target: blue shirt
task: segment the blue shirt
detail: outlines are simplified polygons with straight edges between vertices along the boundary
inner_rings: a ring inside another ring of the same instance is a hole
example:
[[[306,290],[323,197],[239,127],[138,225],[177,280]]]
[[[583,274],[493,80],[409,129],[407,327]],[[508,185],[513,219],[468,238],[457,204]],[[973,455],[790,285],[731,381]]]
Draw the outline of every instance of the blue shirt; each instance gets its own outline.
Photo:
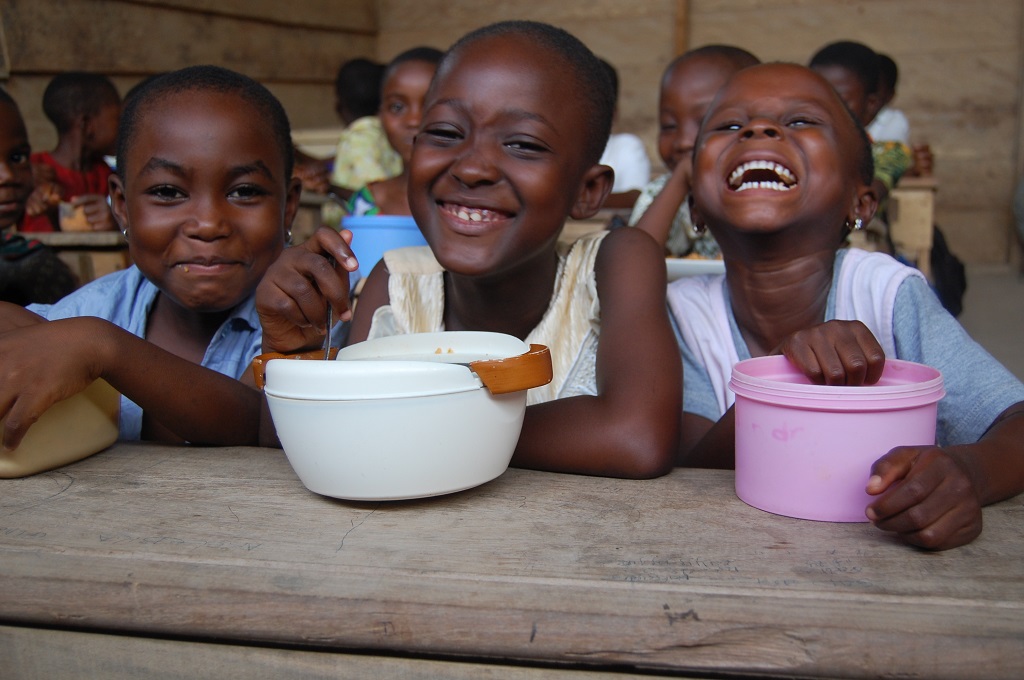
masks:
[[[28,309],[50,320],[87,316],[100,317],[141,338],[145,338],[148,316],[160,291],[133,266],[125,270],[112,273],[91,282],[57,302],[49,305],[38,304],[28,305]],[[248,369],[252,359],[261,352],[262,334],[253,294],[234,309],[211,340],[200,365],[231,377],[240,378]],[[141,436],[143,410],[122,394],[119,425],[121,439],[138,440]]]

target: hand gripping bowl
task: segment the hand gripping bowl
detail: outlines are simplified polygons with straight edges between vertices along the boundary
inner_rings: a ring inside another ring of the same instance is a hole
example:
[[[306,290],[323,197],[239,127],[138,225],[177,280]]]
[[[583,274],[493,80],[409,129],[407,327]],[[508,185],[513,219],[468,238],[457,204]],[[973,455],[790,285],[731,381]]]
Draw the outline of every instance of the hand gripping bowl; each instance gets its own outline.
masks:
[[[72,463],[94,454],[112,445],[118,439],[119,392],[102,380],[96,380],[83,391],[52,405],[28,430],[18,447],[10,451],[0,452],[0,478],[24,477]],[[5,422],[4,418],[0,423],[0,430]]]
[[[944,395],[942,375],[933,368],[908,361],[886,360],[882,376],[876,385],[854,387],[814,385],[783,356],[767,356],[739,362],[733,369],[730,386],[735,393],[735,487],[738,497],[749,505],[775,514],[804,519],[839,522],[866,522],[865,509],[872,499],[865,490],[873,463],[896,446],[935,444],[937,403]]]
[[[551,381],[550,356],[547,347],[527,344],[510,335],[483,332],[442,332],[394,336],[363,342],[339,350],[336,360],[266,360],[265,392],[277,433],[289,462],[304,485],[315,493],[348,500],[398,500],[446,494],[478,486],[501,475],[507,468],[519,438],[526,408],[526,390]],[[322,351],[309,354],[322,358]]]

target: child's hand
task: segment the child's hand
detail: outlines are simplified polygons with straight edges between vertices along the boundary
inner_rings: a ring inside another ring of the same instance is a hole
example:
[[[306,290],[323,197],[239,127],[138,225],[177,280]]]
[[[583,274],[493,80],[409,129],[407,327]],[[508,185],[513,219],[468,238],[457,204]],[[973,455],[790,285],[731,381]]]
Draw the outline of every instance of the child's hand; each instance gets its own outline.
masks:
[[[72,205],[76,207],[82,206],[91,230],[96,231],[111,231],[115,229],[115,224],[106,195],[94,194],[83,194],[71,200]]]
[[[285,250],[267,271],[256,290],[256,303],[263,330],[263,351],[288,353],[313,348],[322,343],[324,335],[331,330],[325,328],[327,299],[340,322],[351,319],[349,304],[349,273],[358,269],[358,263],[350,247],[352,233],[344,229],[340,233],[322,226],[303,244]],[[333,258],[341,268],[340,272],[329,258]]]
[[[869,329],[861,321],[847,321],[834,320],[799,331],[782,342],[775,354],[782,353],[815,384],[860,386],[877,383],[881,376],[885,360],[884,351]]]
[[[897,447],[874,463],[866,491],[877,498],[867,507],[866,516],[880,529],[894,532],[910,544],[934,550],[943,550],[967,544],[978,536],[982,529],[982,506],[967,470],[952,454],[936,446]]]
[[[18,446],[27,430],[50,406],[83,390],[100,375],[104,360],[102,355],[104,324],[111,326],[108,322],[88,317],[56,321],[32,323],[0,335],[0,373],[5,377],[0,383],[0,418],[6,417],[2,435],[2,447],[12,449]]]

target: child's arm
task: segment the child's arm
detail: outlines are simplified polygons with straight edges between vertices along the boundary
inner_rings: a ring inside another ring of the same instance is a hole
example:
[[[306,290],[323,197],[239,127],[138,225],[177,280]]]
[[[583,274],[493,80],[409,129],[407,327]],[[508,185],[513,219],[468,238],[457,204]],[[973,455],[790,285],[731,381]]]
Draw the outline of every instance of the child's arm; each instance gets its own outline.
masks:
[[[973,444],[941,448],[934,446],[898,447],[875,462],[867,488],[868,493],[879,497],[867,507],[867,516],[879,529],[895,532],[906,542],[929,549],[944,550],[969,543],[982,532],[982,506],[1012,497],[1024,490],[1024,402],[1019,402],[1001,413],[980,440]]]
[[[0,384],[0,417],[7,416],[2,438],[3,447],[15,448],[28,429],[49,406],[81,391],[97,378],[102,378],[142,408],[145,413],[187,441],[202,444],[227,445],[249,445],[257,443],[260,408],[259,392],[236,380],[172,354],[104,320],[93,317],[78,317],[31,324],[0,335],[0,372],[5,378]]]
[[[601,328],[597,358],[597,396],[574,396],[528,407],[521,436],[512,461],[513,465],[548,470],[629,478],[648,478],[666,473],[673,465],[679,434],[682,377],[681,360],[669,322],[665,298],[666,274],[661,250],[648,236],[632,229],[619,229],[606,235],[596,261],[596,279],[601,308]]]
[[[84,206],[84,212],[90,228],[94,231],[113,231],[116,227],[106,195],[94,194],[83,194],[71,200],[72,206]]]
[[[322,344],[325,333],[326,309],[325,296],[332,303],[336,321],[350,320],[352,314],[349,308],[349,273],[358,269],[358,263],[349,245],[352,237],[351,231],[343,230],[339,232],[322,226],[303,244],[285,250],[267,271],[256,290],[256,304],[263,331],[263,352],[289,353],[312,349]],[[330,258],[340,264],[340,273]]]
[[[634,226],[651,235],[660,246],[665,249],[675,217],[679,209],[685,205],[690,188],[689,175],[683,169],[677,168],[671,175],[660,192],[653,199],[650,205]]]

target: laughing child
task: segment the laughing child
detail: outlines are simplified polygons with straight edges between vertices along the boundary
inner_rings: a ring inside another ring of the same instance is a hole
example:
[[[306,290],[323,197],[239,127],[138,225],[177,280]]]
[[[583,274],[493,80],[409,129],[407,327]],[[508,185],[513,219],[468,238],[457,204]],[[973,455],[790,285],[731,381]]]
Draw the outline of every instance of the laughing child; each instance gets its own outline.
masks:
[[[862,385],[877,382],[887,357],[912,361],[941,370],[947,395],[938,406],[937,446],[902,446],[878,453],[866,489],[875,498],[865,510],[870,522],[914,545],[940,550],[968,543],[981,533],[983,505],[1012,497],[1024,489],[1024,385],[978,345],[943,308],[920,273],[884,254],[842,247],[847,234],[870,220],[877,206],[870,145],[862,127],[827,80],[808,68],[791,64],[769,64],[741,71],[719,92],[702,125],[694,156],[693,221],[707,226],[722,248],[726,274],[677,280],[669,288],[669,303],[680,330],[684,367],[684,464],[730,468],[734,445],[733,395],[727,386],[733,365],[747,358],[783,353],[814,382],[835,385]]]

